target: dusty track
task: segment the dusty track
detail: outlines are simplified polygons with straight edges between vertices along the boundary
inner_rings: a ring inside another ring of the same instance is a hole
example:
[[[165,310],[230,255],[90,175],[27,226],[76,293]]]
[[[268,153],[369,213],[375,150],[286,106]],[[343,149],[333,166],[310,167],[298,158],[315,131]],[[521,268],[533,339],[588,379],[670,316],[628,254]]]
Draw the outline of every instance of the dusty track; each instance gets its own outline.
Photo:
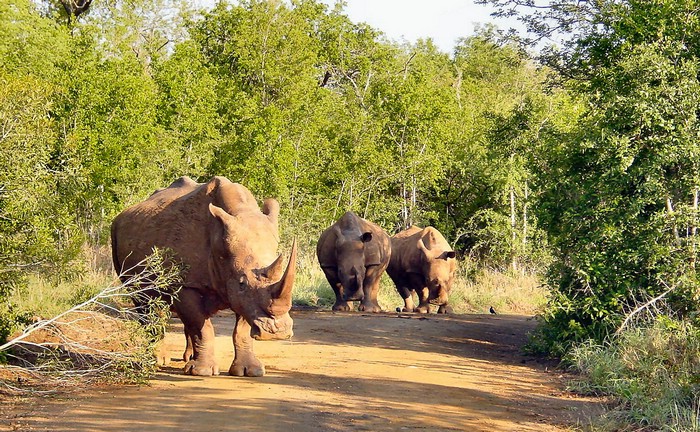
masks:
[[[599,410],[599,401],[575,397],[563,391],[563,379],[547,365],[521,354],[520,349],[535,322],[522,316],[480,315],[423,316],[407,314],[375,314],[293,311],[295,335],[292,341],[256,342],[255,351],[266,366],[268,374],[261,378],[236,378],[225,375],[208,378],[184,376],[181,371],[184,342],[179,322],[174,321],[165,341],[172,363],[161,371],[149,387],[98,388],[67,397],[40,401],[10,424],[2,425],[0,429],[48,431],[284,431],[560,431],[579,421],[585,424],[588,417]],[[227,371],[232,359],[231,333],[234,317],[229,313],[214,318],[219,362],[222,371]]]

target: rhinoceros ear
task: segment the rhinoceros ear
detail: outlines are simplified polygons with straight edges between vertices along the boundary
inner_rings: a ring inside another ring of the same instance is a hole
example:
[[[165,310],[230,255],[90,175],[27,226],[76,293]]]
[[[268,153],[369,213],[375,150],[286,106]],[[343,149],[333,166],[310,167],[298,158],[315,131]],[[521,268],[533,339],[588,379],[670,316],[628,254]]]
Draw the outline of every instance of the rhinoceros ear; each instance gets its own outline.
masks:
[[[417,242],[417,246],[420,251],[424,254],[426,258],[429,258],[431,255],[430,251],[427,248],[422,238],[420,238]]]
[[[212,215],[213,216],[218,219],[222,221],[222,222],[226,220],[227,216],[228,218],[233,217],[226,212],[226,211],[219,207],[214,205],[215,204],[210,203],[209,206],[209,210]]]
[[[362,234],[361,238],[362,242],[366,243],[371,241],[372,239],[372,233],[370,232],[366,232]]]
[[[456,256],[456,252],[454,251],[446,251],[441,254],[440,258],[447,260],[448,259],[454,259]]]
[[[279,204],[277,200],[273,198],[269,198],[264,200],[262,211],[274,225],[276,229],[278,225],[278,218],[280,210]]]

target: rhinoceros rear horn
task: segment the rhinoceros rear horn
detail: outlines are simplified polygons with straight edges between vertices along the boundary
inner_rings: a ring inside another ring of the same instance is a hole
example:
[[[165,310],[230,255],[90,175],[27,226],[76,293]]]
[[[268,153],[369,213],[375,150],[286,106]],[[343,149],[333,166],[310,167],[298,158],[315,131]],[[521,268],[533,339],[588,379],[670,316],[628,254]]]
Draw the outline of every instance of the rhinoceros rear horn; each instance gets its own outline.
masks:
[[[272,288],[272,298],[286,304],[291,305],[292,295],[292,291],[296,270],[297,248],[296,240],[294,240],[288,265],[282,277]]]

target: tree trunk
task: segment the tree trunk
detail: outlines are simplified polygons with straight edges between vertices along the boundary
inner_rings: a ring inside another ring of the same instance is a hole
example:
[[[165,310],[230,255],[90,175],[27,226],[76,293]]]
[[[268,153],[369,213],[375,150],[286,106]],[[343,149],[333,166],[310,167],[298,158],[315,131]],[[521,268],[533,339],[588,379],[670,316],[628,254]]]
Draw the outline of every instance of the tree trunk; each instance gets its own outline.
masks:
[[[524,191],[523,214],[523,232],[522,243],[524,247],[527,243],[527,235],[528,223],[527,216],[528,208],[527,206],[529,194],[528,184],[526,180],[524,187]]]
[[[667,197],[666,200],[667,214],[672,217],[673,217],[674,213],[673,205],[670,197]],[[680,245],[680,238],[677,225],[674,219],[673,222],[673,228],[674,238],[677,245]]]
[[[513,272],[516,272],[518,268],[517,261],[516,245],[517,241],[516,220],[515,195],[515,191],[513,186],[511,184],[510,189],[510,195],[511,217],[512,245],[511,248],[512,261],[511,263]]]
[[[695,269],[696,265],[697,249],[697,237],[696,239],[697,231],[698,205],[700,189],[695,188],[693,195],[693,207],[692,225],[690,228],[690,233],[691,253],[690,264],[692,269]]]

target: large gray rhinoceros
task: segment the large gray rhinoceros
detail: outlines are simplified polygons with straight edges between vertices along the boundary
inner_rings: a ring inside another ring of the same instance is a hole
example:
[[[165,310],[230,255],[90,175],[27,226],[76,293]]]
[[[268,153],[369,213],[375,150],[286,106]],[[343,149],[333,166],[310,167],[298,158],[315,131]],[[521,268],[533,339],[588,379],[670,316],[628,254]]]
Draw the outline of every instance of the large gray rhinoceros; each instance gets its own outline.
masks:
[[[187,347],[183,357],[186,362],[185,373],[205,376],[219,373],[214,353],[215,334],[210,317],[220,310],[230,308],[236,313],[236,324],[233,333],[235,356],[228,373],[235,376],[264,376],[264,365],[254,356],[252,339],[286,339],[291,337],[293,323],[289,314],[296,263],[296,241],[292,247],[289,262],[285,269],[283,255],[277,256],[279,203],[273,199],[266,199],[261,212],[254,197],[248,189],[223,177],[215,177],[207,183],[199,184],[187,177],[182,177],[166,188],[154,192],[148,199],[125,210],[113,220],[111,233],[114,265],[117,272],[138,273],[136,265],[152,252],[153,248],[169,249],[183,266],[182,286],[172,307],[184,324]],[[131,274],[124,274],[121,279],[126,281]]]
[[[398,291],[405,303],[403,311],[429,313],[431,303],[439,305],[437,313],[448,313],[448,297],[452,284],[456,267],[455,253],[440,232],[433,227],[421,228],[414,226],[391,237],[392,249],[392,256],[386,271],[395,284]],[[415,308],[412,297],[412,290],[417,293],[419,300],[419,305]]]
[[[320,265],[330,285],[335,292],[336,300],[332,310],[350,311],[348,301],[360,301],[359,311],[382,312],[377,300],[380,279],[388,264],[391,252],[390,237],[377,225],[361,218],[352,212],[348,211],[336,222],[322,233],[317,244],[317,254]]]

